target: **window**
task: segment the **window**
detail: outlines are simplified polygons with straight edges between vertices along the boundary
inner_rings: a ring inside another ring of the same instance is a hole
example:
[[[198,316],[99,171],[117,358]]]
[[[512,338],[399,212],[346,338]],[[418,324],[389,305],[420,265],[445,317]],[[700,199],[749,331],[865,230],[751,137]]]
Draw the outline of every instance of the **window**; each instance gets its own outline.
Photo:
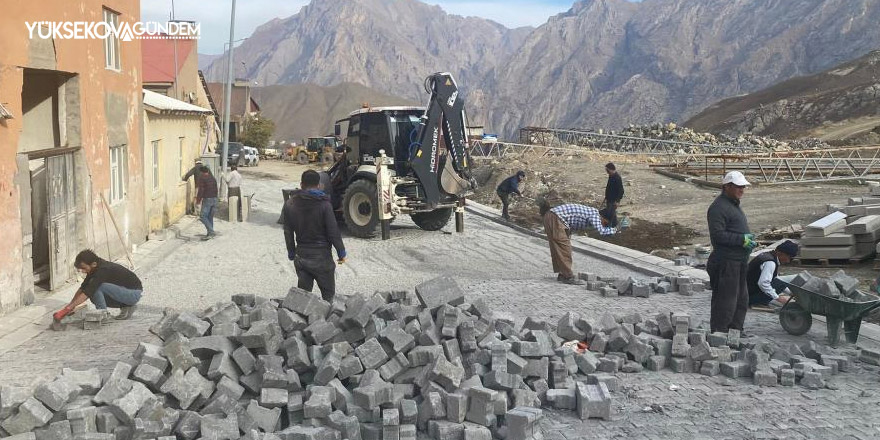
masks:
[[[126,146],[123,145],[110,148],[110,175],[111,179],[110,194],[110,198],[111,204],[124,200],[125,190]]]
[[[152,141],[152,173],[153,191],[155,192],[160,189],[159,158],[160,156],[160,140]]]
[[[179,141],[179,153],[178,157],[179,169],[179,174],[184,176],[188,170],[184,168],[184,155],[185,157],[184,142],[185,138],[180,136]]]
[[[120,70],[120,47],[118,39],[115,33],[110,33],[104,41],[105,57],[105,68],[115,70]],[[103,9],[103,21],[108,24],[111,28],[117,28],[119,23],[119,14],[107,9]]]

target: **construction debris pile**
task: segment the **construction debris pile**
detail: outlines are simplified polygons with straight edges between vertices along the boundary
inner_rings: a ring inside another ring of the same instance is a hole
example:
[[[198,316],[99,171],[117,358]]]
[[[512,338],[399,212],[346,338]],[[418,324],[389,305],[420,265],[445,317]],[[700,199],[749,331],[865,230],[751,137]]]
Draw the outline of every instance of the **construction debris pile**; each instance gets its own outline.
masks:
[[[561,318],[555,329],[546,322],[528,318],[520,329],[511,319],[495,315],[480,298],[468,303],[453,279],[438,278],[416,286],[415,295],[401,291],[377,293],[368,298],[357,295],[330,304],[310,293],[294,288],[282,299],[267,299],[252,295],[234,295],[231,302],[216,304],[198,315],[170,310],[150,329],[163,340],[162,346],[141,342],[129,363],[119,363],[107,378],[97,372],[64,370],[55,380],[32,391],[13,387],[0,387],[0,427],[14,439],[177,439],[414,440],[420,430],[436,440],[540,439],[537,423],[542,416],[540,405],[577,411],[579,417],[609,419],[612,415],[612,392],[620,387],[615,373],[670,368],[674,371],[753,378],[756,384],[820,388],[834,374],[856,368],[852,357],[812,344],[779,348],[744,338],[738,332],[710,333],[683,314],[660,313],[650,320],[635,314],[618,317],[607,314],[597,323],[591,323],[570,312]],[[862,351],[861,360],[880,365],[880,353]]]
[[[774,151],[803,150],[811,149],[830,148],[828,144],[817,139],[809,139],[786,141],[750,134],[741,134],[737,136],[720,135],[716,136],[710,133],[700,133],[686,127],[679,126],[674,123],[663,124],[655,123],[656,124],[638,126],[632,125],[618,132],[612,131],[608,134],[653,139],[725,147],[734,147],[725,152],[735,152],[744,148],[753,150]],[[696,149],[684,148],[684,153],[711,153]]]
[[[847,275],[843,270],[839,270],[829,278],[815,276],[807,271],[803,271],[795,276],[790,283],[808,291],[847,302],[860,302],[875,301],[878,299],[876,296],[862,292],[857,289],[859,282],[857,278]]]
[[[830,214],[810,224],[805,228],[801,241],[802,246],[799,257],[805,260],[825,260],[838,259],[861,260],[874,256],[878,251],[880,239],[880,182],[869,182],[869,193],[864,197],[849,198],[847,206],[829,205]]]

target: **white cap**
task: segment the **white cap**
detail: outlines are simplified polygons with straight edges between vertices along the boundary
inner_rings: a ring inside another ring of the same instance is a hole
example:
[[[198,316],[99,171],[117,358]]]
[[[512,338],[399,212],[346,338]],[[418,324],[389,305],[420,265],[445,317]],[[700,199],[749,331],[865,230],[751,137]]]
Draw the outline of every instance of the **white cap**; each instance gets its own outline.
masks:
[[[744,175],[739,171],[731,171],[726,174],[722,180],[722,184],[727,184],[731,183],[737,186],[749,186],[751,185],[746,179]]]

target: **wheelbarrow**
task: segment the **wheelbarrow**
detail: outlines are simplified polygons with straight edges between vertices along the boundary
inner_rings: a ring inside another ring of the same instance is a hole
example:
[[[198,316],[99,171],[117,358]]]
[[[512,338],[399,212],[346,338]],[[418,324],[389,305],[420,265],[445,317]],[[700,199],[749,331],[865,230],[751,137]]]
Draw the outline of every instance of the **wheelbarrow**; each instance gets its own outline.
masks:
[[[787,288],[791,293],[791,298],[779,311],[780,324],[786,332],[792,335],[804,335],[811,327],[813,314],[826,317],[828,340],[830,345],[835,346],[840,342],[840,328],[842,323],[844,330],[845,338],[848,343],[857,343],[862,319],[872,311],[880,306],[880,297],[874,300],[862,302],[850,302],[822,295],[802,288],[790,283],[791,277],[782,277],[773,279],[772,284],[779,292]]]

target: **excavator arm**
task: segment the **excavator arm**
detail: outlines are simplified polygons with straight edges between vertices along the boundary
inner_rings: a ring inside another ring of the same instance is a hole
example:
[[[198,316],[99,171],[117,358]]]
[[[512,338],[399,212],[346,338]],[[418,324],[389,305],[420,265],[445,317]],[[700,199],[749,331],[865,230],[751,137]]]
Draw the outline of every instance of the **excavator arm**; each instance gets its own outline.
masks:
[[[424,114],[420,119],[415,147],[411,151],[410,162],[411,168],[425,190],[425,202],[431,206],[436,206],[440,199],[441,192],[452,195],[459,196],[475,188],[475,183],[471,173],[469,156],[467,150],[467,136],[465,122],[464,102],[459,96],[457,84],[451,74],[443,72],[430,75],[425,81],[426,91],[430,93],[430,100]],[[448,153],[441,156],[440,141],[442,135]]]

